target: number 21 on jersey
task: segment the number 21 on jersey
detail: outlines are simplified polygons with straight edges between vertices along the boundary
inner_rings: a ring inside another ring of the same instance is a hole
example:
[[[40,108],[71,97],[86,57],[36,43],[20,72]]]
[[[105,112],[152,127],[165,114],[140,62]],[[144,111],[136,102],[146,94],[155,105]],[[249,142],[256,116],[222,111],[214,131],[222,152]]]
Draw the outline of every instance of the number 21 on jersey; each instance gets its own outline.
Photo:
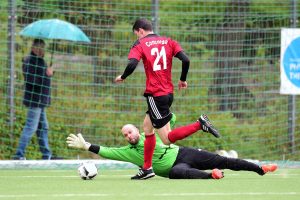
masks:
[[[163,69],[167,69],[166,52],[164,47],[163,45],[161,49],[160,52],[158,48],[155,48],[157,47],[151,49],[151,54],[152,56],[156,56],[153,66],[153,71],[157,71],[161,70],[161,64],[160,66],[159,62],[162,57],[163,63]]]

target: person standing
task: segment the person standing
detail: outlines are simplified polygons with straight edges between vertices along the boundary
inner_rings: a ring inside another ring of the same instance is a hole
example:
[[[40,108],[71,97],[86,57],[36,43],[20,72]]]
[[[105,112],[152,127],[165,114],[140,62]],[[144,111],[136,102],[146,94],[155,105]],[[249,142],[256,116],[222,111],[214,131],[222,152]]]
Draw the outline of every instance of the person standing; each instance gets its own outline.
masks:
[[[51,159],[51,151],[48,142],[48,127],[49,129],[46,113],[46,107],[50,105],[51,97],[51,78],[54,72],[52,67],[48,67],[44,59],[45,50],[45,42],[41,39],[34,39],[32,44],[31,51],[29,55],[23,59],[23,63],[22,67],[25,85],[23,103],[28,109],[26,121],[20,138],[18,147],[13,159],[18,160],[25,160],[25,152],[26,148],[30,141],[34,133],[36,132],[38,139],[39,147],[42,154],[42,159],[48,160]]]
[[[144,67],[146,75],[146,88],[144,94],[148,107],[143,125],[145,135],[144,150],[144,165],[135,176],[131,177],[131,179],[147,179],[156,176],[152,168],[152,159],[156,141],[154,131],[155,128],[162,141],[166,145],[168,145],[191,135],[199,130],[213,134],[216,138],[221,136],[211,123],[206,115],[201,115],[197,121],[191,124],[171,130],[169,121],[172,117],[172,114],[170,110],[173,100],[173,93],[174,87],[172,81],[172,58],[175,57],[182,61],[182,69],[180,79],[178,82],[178,90],[186,89],[188,85],[186,80],[190,63],[188,56],[184,52],[179,43],[167,37],[157,35],[153,32],[152,23],[145,19],[139,19],[135,21],[132,29],[134,33],[138,38],[130,50],[128,57],[129,61],[126,68],[123,73],[115,78],[115,83],[122,83],[135,69],[141,59],[143,60]]]

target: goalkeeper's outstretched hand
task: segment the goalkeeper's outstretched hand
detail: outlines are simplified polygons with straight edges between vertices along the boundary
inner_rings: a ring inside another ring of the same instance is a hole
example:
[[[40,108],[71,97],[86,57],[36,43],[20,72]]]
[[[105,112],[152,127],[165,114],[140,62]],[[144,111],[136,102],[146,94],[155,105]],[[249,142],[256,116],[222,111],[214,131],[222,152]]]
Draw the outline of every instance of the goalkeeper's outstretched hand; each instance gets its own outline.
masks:
[[[66,142],[68,145],[70,147],[79,149],[88,150],[91,145],[90,143],[86,142],[80,132],[79,134],[78,132],[77,136],[73,134],[70,134],[67,138]]]

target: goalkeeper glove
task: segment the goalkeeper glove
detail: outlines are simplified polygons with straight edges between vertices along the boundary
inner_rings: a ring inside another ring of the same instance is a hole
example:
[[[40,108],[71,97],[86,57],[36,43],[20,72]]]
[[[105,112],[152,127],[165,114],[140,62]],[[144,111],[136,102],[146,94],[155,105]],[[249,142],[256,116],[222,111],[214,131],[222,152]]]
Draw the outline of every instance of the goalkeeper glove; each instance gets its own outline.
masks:
[[[85,150],[88,150],[91,145],[91,144],[85,141],[80,132],[79,134],[78,132],[77,136],[73,134],[71,134],[67,137],[67,141],[66,142],[70,148],[71,147]]]

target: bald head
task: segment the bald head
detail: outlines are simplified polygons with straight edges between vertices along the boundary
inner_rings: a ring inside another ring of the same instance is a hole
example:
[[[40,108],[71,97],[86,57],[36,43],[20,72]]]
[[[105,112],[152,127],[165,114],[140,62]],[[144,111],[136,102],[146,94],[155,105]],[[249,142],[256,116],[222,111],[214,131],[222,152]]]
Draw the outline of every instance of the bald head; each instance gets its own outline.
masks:
[[[138,128],[131,124],[127,124],[122,127],[121,131],[126,140],[131,144],[137,144],[139,140],[140,136],[140,134]]]

